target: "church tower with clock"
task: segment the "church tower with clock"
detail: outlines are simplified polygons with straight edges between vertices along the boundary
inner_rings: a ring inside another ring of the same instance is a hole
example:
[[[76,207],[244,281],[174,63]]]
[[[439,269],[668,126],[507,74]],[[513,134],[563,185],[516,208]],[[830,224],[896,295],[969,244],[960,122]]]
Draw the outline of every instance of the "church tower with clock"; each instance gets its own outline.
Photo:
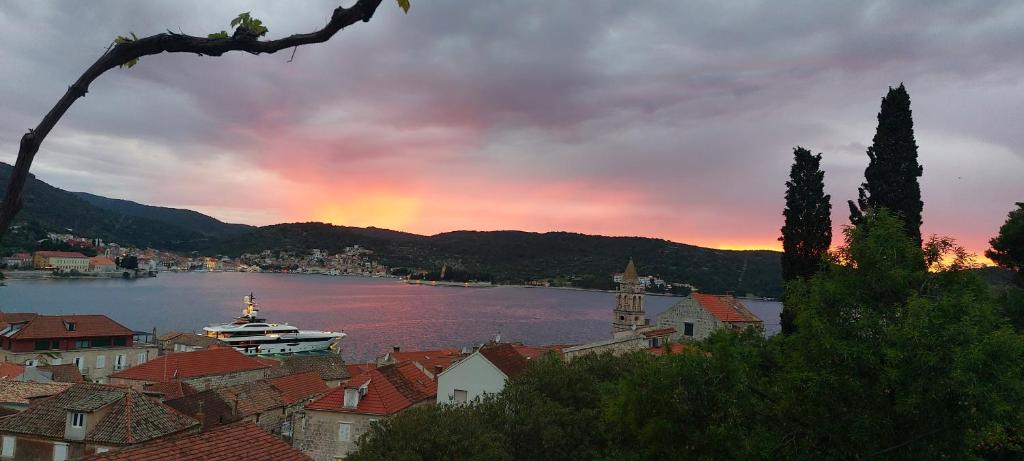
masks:
[[[631,258],[622,276],[617,295],[617,302],[614,310],[613,329],[613,334],[635,330],[646,326],[647,322],[643,302],[644,287],[639,279],[634,262]]]

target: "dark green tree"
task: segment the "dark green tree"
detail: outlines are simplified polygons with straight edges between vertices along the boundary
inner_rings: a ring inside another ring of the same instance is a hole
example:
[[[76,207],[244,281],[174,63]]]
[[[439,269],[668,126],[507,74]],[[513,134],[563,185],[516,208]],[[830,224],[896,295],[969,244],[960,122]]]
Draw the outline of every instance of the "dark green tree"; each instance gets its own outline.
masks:
[[[786,183],[786,206],[783,212],[785,223],[781,230],[782,235],[779,239],[783,244],[783,254],[781,259],[783,279],[787,282],[799,278],[810,277],[819,270],[831,244],[832,232],[830,196],[824,192],[824,173],[820,167],[821,154],[814,155],[808,150],[799,146],[794,149],[794,161],[790,173],[790,178]],[[784,334],[793,333],[793,311],[784,306],[781,315],[781,327]]]
[[[1024,202],[1016,202],[1017,208],[1009,213],[1005,222],[1000,228],[998,235],[989,241],[991,248],[985,252],[985,255],[998,265],[1017,273],[1019,282],[1024,280]]]
[[[858,224],[867,210],[885,208],[893,212],[903,221],[906,232],[919,247],[923,243],[920,230],[923,206],[918,179],[923,173],[923,169],[918,162],[917,145],[915,140],[909,94],[902,83],[896,88],[890,87],[887,95],[882,99],[877,128],[872,144],[867,150],[869,164],[865,171],[865,181],[859,189],[857,203],[849,201],[852,223]]]

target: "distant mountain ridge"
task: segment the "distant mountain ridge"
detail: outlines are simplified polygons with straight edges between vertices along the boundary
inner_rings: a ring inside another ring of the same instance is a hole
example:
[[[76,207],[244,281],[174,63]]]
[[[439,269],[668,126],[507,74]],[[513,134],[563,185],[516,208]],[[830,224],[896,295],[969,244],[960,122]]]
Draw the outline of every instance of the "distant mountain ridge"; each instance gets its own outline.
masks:
[[[519,231],[456,231],[427,236],[385,229],[338,226],[324,223],[288,223],[259,227],[227,223],[191,210],[152,206],[80,192],[69,192],[52,186],[32,176],[27,183],[24,208],[15,221],[26,225],[21,232],[6,236],[0,248],[25,248],[49,231],[71,230],[75,234],[141,247],[150,247],[182,252],[197,251],[202,254],[235,256],[269,250],[304,252],[317,248],[336,254],[347,246],[360,245],[373,251],[375,259],[391,268],[437,271],[443,267],[468,273],[486,274],[498,283],[524,283],[541,279],[587,288],[612,288],[611,274],[622,270],[629,258],[635,260],[642,275],[655,275],[671,282],[687,283],[707,292],[779,296],[782,291],[780,253],[766,250],[741,251],[710,249],[658,239],[637,237],[612,237],[563,232],[538,233]],[[0,190],[6,186],[12,166],[0,162]]]
[[[72,192],[79,198],[97,207],[125,215],[157,221],[201,233],[207,236],[220,238],[231,235],[253,230],[256,226],[226,223],[217,219],[192,210],[145,205],[128,200],[108,198],[84,192]]]

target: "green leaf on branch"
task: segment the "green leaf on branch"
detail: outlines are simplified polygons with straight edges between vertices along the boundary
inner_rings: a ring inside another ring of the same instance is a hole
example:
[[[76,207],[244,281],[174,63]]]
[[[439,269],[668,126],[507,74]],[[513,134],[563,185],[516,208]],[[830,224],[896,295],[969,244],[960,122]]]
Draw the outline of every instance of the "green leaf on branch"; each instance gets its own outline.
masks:
[[[133,59],[128,61],[124,63],[119,66],[121,68],[127,68],[129,69],[138,63],[139,59],[140,58],[135,58]]]
[[[222,31],[216,33],[208,34],[208,38],[211,39],[225,39],[229,37],[227,33],[227,32],[222,30]]]
[[[245,29],[253,33],[257,36],[263,36],[269,31],[267,27],[263,25],[262,21],[251,16],[250,12],[246,12],[240,14],[229,23],[232,27],[236,26],[240,29]]]
[[[410,8],[410,0],[396,0],[400,8],[407,14]]]

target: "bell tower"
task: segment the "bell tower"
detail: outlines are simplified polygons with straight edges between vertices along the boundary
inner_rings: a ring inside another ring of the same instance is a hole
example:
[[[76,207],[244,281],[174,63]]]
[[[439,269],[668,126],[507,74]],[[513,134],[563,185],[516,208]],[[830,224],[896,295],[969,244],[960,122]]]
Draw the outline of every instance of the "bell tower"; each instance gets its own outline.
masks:
[[[646,326],[647,321],[643,304],[643,297],[644,289],[639,279],[634,263],[631,258],[623,274],[619,287],[613,321],[613,334],[629,331]]]

